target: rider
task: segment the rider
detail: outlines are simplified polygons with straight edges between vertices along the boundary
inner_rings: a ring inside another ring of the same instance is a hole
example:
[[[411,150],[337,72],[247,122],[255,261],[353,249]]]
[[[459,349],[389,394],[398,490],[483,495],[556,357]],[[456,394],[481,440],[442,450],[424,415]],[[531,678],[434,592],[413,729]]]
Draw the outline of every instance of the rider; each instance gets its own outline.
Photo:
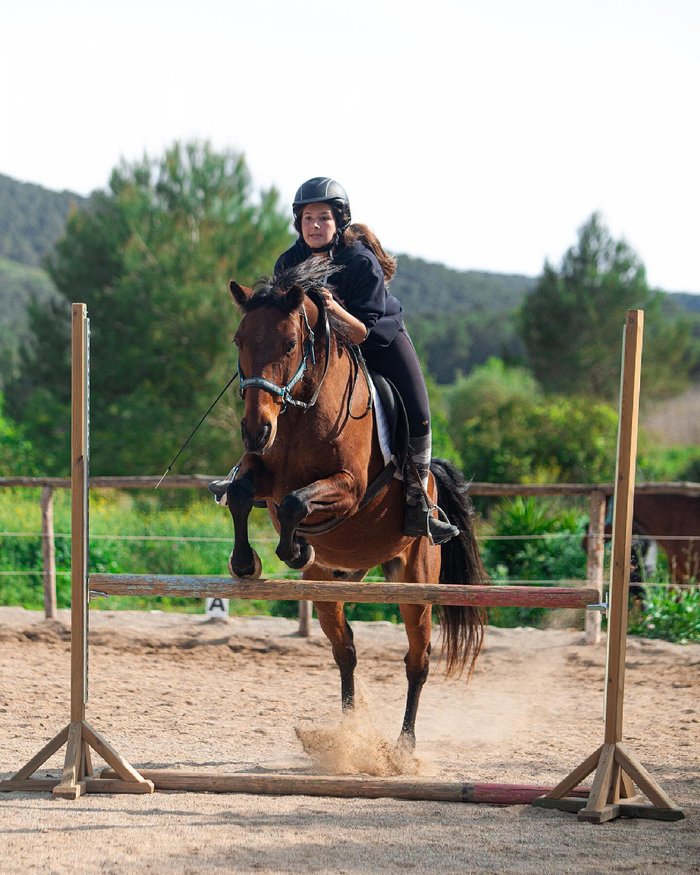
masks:
[[[384,376],[396,386],[405,406],[409,428],[409,462],[407,466],[406,497],[403,531],[405,535],[430,537],[434,543],[440,544],[459,534],[459,530],[445,519],[433,517],[426,492],[431,454],[431,435],[429,400],[418,357],[404,325],[401,304],[385,287],[396,271],[396,261],[387,254],[372,231],[364,225],[352,224],[348,195],[339,183],[327,177],[315,177],[303,183],[296,193],[293,204],[294,226],[299,235],[297,241],[277,259],[275,273],[298,265],[312,257],[321,257],[342,268],[335,273],[330,265],[329,273],[337,299],[325,288],[323,294],[330,312],[348,325],[351,342],[360,345],[369,368]],[[228,481],[219,481],[209,487],[216,495],[225,491]]]

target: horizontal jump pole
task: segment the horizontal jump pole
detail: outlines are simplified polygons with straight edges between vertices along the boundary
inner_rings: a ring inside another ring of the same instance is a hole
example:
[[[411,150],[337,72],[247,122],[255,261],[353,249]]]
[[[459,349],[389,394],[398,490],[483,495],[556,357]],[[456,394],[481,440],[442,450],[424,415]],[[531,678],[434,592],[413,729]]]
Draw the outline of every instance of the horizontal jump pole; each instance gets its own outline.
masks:
[[[199,598],[216,597],[239,599],[281,600],[331,602],[410,604],[434,604],[485,607],[573,608],[584,609],[600,600],[596,588],[405,583],[376,582],[372,583],[317,580],[255,579],[237,581],[227,577],[203,576],[114,574],[93,574],[88,577],[91,594],[130,596],[162,596]]]
[[[176,770],[140,769],[139,774],[146,780],[152,781],[156,790],[221,793],[247,793],[259,795],[292,795],[374,799],[387,798],[421,801],[438,801],[468,803],[487,803],[499,805],[529,804],[552,790],[544,786],[436,781],[424,778],[377,778],[361,776],[326,776],[236,773],[230,774],[206,774]],[[112,769],[104,769],[97,781],[114,779],[117,775]],[[589,789],[577,788],[572,795],[584,798],[588,796]]]

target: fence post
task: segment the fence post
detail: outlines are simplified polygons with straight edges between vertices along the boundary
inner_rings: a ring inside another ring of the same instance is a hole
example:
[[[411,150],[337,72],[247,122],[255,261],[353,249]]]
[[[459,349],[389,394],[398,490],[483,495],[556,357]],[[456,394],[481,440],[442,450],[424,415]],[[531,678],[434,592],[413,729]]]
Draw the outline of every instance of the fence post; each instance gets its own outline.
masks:
[[[587,570],[586,575],[588,585],[597,588],[599,595],[599,603],[602,599],[603,593],[604,543],[604,535],[606,500],[605,494],[598,490],[593,490],[590,496],[590,519],[587,543]],[[596,644],[600,642],[601,622],[601,615],[599,611],[587,611],[585,617],[585,636],[586,644]]]
[[[310,637],[311,631],[312,605],[311,601],[299,601],[298,604],[299,630],[299,636],[307,638]]]
[[[41,495],[41,515],[43,579],[45,615],[46,619],[57,619],[56,577],[55,544],[53,513],[53,488],[44,484]]]

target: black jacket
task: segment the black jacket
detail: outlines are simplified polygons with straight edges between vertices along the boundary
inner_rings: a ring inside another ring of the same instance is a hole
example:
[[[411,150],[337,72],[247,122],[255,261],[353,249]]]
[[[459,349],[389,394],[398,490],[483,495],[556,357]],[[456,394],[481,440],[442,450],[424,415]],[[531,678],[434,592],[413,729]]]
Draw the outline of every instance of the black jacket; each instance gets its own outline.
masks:
[[[357,241],[349,245],[341,245],[331,253],[331,261],[329,265],[329,284],[337,294],[348,311],[371,330],[362,345],[368,351],[389,346],[400,329],[404,328],[401,303],[387,291],[382,270],[373,252],[361,242]],[[275,266],[275,273],[298,265],[311,256],[311,249],[300,237],[294,245],[280,256]],[[334,271],[333,264],[343,269]]]

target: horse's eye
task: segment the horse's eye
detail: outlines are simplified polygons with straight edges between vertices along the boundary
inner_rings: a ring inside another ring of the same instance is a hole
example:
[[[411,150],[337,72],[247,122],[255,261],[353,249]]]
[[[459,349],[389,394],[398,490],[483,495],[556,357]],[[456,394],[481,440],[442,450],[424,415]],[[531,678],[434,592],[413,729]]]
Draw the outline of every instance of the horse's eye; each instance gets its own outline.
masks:
[[[297,343],[296,339],[292,339],[287,343],[286,350],[286,354],[288,354],[296,347]]]
[[[236,345],[236,347],[240,348],[240,344],[239,339],[237,336],[234,336],[233,340],[232,338],[232,343]]]

